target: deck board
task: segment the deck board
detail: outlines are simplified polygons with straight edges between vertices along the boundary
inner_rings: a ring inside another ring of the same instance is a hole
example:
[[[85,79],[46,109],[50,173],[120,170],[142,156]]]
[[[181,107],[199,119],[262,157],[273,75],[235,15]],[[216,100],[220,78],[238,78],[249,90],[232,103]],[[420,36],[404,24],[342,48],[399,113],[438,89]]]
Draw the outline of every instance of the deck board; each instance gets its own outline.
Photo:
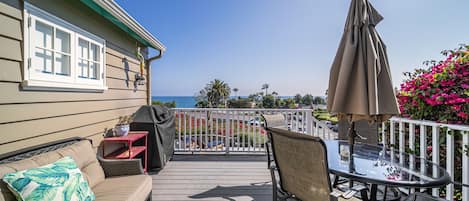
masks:
[[[151,173],[153,178],[153,192],[152,199],[155,201],[180,201],[184,200],[213,201],[221,201],[225,200],[236,201],[249,201],[253,200],[260,201],[268,201],[272,200],[272,189],[270,175],[266,163],[266,156],[257,155],[175,155],[173,161],[172,159],[164,169],[157,173]]]

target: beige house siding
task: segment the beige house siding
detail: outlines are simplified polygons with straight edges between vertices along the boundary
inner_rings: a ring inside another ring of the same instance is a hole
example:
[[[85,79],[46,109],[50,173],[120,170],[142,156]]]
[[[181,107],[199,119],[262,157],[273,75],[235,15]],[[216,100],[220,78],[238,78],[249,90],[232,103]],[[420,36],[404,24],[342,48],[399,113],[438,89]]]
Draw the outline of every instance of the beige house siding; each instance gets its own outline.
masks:
[[[92,139],[94,146],[98,146],[106,129],[113,128],[120,116],[133,114],[140,106],[148,104],[148,85],[142,85],[135,88],[134,81],[135,74],[139,72],[139,63],[133,54],[138,43],[132,38],[78,1],[55,1],[51,0],[29,1],[34,5],[81,28],[106,40],[106,83],[108,91],[94,93],[78,92],[25,91],[20,87],[23,80],[22,31],[23,21],[22,16],[23,0],[0,0],[0,23],[2,27],[0,31],[0,148],[0,154],[27,147],[55,140],[78,136]]]

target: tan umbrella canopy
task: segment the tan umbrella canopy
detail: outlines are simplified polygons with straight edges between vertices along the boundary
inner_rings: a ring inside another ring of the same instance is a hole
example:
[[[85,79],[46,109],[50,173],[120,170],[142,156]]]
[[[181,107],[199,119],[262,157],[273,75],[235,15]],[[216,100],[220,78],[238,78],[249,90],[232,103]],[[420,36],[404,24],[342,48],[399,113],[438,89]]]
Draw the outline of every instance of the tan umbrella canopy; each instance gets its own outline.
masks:
[[[392,84],[386,50],[385,46],[375,28],[375,27],[383,18],[373,7],[367,0],[352,0],[343,35],[330,72],[327,106],[330,113],[337,114],[340,119],[346,118],[352,121],[349,133],[349,144],[353,145],[357,135],[355,131],[355,121],[366,119],[372,122],[380,122],[389,119],[392,115],[399,114],[397,103]],[[353,146],[349,146],[350,162],[349,167],[351,172],[355,172],[353,161]]]
[[[349,120],[354,121],[365,119],[371,121],[376,121],[380,122],[389,119],[392,115],[399,114],[397,103],[392,84],[386,50],[386,48],[375,28],[375,27],[383,18],[373,7],[367,0],[352,0],[343,35],[336,55],[330,71],[327,106],[329,112],[339,115],[339,118],[347,117]]]

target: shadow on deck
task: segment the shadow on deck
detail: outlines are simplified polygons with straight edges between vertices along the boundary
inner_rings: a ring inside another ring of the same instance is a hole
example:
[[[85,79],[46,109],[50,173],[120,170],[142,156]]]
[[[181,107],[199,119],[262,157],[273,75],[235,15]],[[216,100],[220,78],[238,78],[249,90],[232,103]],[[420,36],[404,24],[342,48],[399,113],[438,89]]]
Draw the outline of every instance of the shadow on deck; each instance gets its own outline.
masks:
[[[267,168],[266,160],[266,156],[253,155],[175,155],[173,160],[160,172],[152,174],[153,180],[153,201],[165,200],[178,201],[182,200],[219,201],[227,200],[232,201],[249,201],[253,200],[260,201],[268,201],[272,200],[272,190],[270,174]]]

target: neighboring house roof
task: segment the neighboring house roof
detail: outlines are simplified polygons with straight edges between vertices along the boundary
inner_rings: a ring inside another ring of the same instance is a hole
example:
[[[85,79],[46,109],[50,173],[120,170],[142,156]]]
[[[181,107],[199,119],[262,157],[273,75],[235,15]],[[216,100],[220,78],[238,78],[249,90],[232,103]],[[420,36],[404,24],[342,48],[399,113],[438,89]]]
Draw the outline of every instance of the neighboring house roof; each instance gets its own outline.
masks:
[[[81,0],[83,3],[102,16],[117,26],[144,45],[158,49],[162,51],[166,51],[166,47],[155,37],[126,12],[125,10],[112,0]]]

